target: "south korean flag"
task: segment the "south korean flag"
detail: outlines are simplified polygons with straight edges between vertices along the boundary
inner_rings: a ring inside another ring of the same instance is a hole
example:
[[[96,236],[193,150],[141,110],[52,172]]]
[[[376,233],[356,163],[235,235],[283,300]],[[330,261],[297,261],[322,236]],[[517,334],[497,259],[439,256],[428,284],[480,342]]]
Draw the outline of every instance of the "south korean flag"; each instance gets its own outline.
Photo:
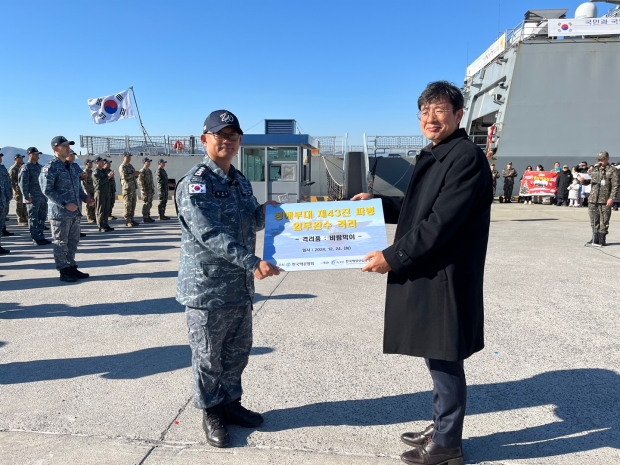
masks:
[[[190,194],[197,194],[206,193],[206,185],[201,183],[190,183],[189,185],[189,189],[188,189]]]
[[[88,99],[88,103],[94,123],[99,124],[109,123],[128,118],[135,118],[132,104],[128,90],[112,95],[98,98]]]

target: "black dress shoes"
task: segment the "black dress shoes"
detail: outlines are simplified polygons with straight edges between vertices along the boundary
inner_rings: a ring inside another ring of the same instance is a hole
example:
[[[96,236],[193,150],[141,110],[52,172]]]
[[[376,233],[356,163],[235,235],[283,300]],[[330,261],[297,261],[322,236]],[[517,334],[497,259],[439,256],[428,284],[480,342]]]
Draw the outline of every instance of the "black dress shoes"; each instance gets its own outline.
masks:
[[[250,411],[241,405],[241,397],[239,399],[224,405],[225,417],[225,421],[230,424],[234,424],[246,428],[255,428],[261,425],[264,420],[262,415],[256,412]]]
[[[431,438],[434,432],[434,424],[430,424],[426,429],[421,432],[408,432],[401,435],[401,441],[410,446],[415,447],[419,447],[424,445],[428,438]]]
[[[455,448],[445,448],[434,442],[429,438],[425,444],[410,451],[406,452],[401,455],[401,460],[405,463],[412,465],[463,465],[464,461],[461,447]]]
[[[229,434],[224,422],[224,413],[222,404],[205,409],[203,412],[203,430],[205,430],[207,442],[214,447],[223,448],[227,447],[230,441]]]

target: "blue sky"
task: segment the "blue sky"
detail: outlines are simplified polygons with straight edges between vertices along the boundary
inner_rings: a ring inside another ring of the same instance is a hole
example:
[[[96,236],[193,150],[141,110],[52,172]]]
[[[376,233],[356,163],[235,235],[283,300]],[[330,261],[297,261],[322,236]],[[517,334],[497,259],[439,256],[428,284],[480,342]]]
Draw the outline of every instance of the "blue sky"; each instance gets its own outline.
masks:
[[[396,135],[419,134],[416,100],[426,83],[443,78],[462,85],[467,59],[471,62],[498,37],[498,31],[517,26],[528,9],[570,7],[570,17],[580,2],[571,0],[490,1],[413,1],[320,0],[154,1],[20,1],[2,1],[1,79],[0,146],[27,147],[33,145],[48,153],[51,137],[61,134],[77,141],[80,135],[141,135],[137,119],[96,126],[91,119],[86,99],[112,94],[134,86],[142,118],[150,135],[199,135],[205,116],[212,110],[227,108],[238,116],[245,130],[267,118],[296,118],[301,129],[314,136],[348,134],[353,143],[361,143],[363,132],[372,135]],[[261,134],[264,126],[260,123],[248,132]],[[599,16],[610,6],[599,2]]]

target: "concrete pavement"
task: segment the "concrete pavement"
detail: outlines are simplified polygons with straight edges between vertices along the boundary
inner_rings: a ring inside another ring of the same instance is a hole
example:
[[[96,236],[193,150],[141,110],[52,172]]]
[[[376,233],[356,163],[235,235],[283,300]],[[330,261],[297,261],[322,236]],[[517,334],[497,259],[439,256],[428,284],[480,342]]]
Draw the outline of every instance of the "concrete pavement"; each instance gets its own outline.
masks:
[[[190,363],[183,309],[174,299],[180,235],[176,221],[158,222],[130,230],[120,220],[110,222],[117,231],[102,234],[89,224],[77,255],[80,268],[93,277],[75,284],[60,283],[49,247],[36,247],[27,239],[27,229],[17,226],[13,216],[7,227],[18,234],[1,242],[12,254],[0,258],[0,464],[314,464],[396,464],[407,447],[398,440],[401,432],[425,428],[430,418],[431,382],[422,359],[382,355],[384,277],[351,270],[323,272],[290,272],[258,283],[254,314],[254,349],[244,377],[244,404],[265,414],[265,424],[255,431],[231,427],[233,447],[219,451],[205,444],[200,412],[192,406]],[[466,362],[469,392],[463,447],[468,463],[521,464],[591,464],[620,462],[620,437],[617,407],[620,403],[620,326],[617,314],[620,291],[620,216],[614,212],[607,247],[601,251],[582,247],[591,234],[586,209],[516,204],[494,204],[486,272],[486,348]]]

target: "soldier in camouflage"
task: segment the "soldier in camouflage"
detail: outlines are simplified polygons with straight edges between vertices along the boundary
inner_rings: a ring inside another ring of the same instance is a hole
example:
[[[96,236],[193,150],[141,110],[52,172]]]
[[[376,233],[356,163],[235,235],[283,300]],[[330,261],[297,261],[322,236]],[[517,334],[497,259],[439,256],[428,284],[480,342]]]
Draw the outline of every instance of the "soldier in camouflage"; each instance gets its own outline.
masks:
[[[139,224],[134,218],[136,203],[137,182],[136,178],[140,175],[140,172],[135,170],[131,163],[132,156],[130,152],[125,152],[123,162],[120,167],[120,175],[123,199],[124,201],[124,216],[127,226],[133,227]]]
[[[155,221],[151,218],[150,213],[152,206],[154,194],[154,190],[153,175],[150,169],[150,164],[152,160],[148,158],[143,158],[143,167],[140,171],[140,174],[138,178],[138,182],[141,190],[141,195],[143,202],[142,212],[143,216],[143,223],[151,223]]]
[[[603,151],[598,154],[598,163],[591,168],[588,172],[591,177],[591,191],[588,201],[588,211],[590,218],[593,234],[592,239],[584,245],[606,246],[606,236],[608,232],[609,224],[613,203],[619,188],[619,177],[618,170],[609,164],[609,155],[607,151]]]
[[[3,229],[5,227],[6,217],[8,210],[5,210],[4,202],[0,202],[0,229]],[[3,199],[7,195],[5,191],[8,188],[4,184],[0,182],[0,199]],[[11,252],[7,249],[3,248],[1,245],[1,238],[0,240],[0,255],[5,255]]]
[[[2,184],[2,193],[0,196],[0,203],[2,204],[5,218],[4,221],[4,225],[0,228],[2,236],[13,236],[14,234],[7,231],[6,228],[6,216],[8,215],[9,209],[10,201],[12,197],[12,190],[10,177],[7,169],[2,163],[4,154],[0,153],[0,184]]]
[[[85,168],[86,178],[82,179],[82,187],[86,194],[94,198],[94,186],[92,177],[93,171],[93,160],[87,159],[85,162]],[[96,221],[95,206],[86,204],[86,209],[87,219],[88,223],[95,223]]]
[[[163,159],[160,159],[158,163],[159,166],[156,172],[156,177],[158,188],[158,196],[159,202],[158,206],[159,220],[169,220],[170,218],[165,215],[165,213],[168,197],[168,176],[166,171],[165,166],[167,162]]]
[[[43,245],[52,243],[44,237],[45,221],[47,217],[47,199],[41,190],[39,182],[39,177],[42,167],[38,162],[41,152],[35,147],[29,147],[27,150],[29,161],[22,166],[19,173],[18,179],[20,191],[22,192],[27,209],[29,226],[31,237],[34,243],[41,246]]]
[[[205,123],[201,140],[207,151],[207,156],[177,184],[175,199],[182,232],[182,241],[177,290],[177,300],[186,307],[189,342],[192,352],[192,369],[194,381],[194,405],[203,411],[203,425],[208,443],[216,447],[225,447],[230,443],[226,423],[255,428],[263,422],[262,415],[245,409],[241,404],[241,375],[248,362],[252,343],[252,301],[254,293],[254,277],[261,279],[279,274],[279,269],[255,255],[256,232],[265,226],[265,205],[261,206],[253,195],[251,183],[230,164],[240,147],[242,131],[236,117],[225,109],[210,114]]]
[[[109,226],[108,221],[110,194],[110,181],[114,174],[113,172],[104,170],[104,159],[98,156],[95,160],[96,168],[92,175],[93,183],[95,191],[95,200],[96,220],[100,232],[107,232],[115,230]]]
[[[78,270],[78,266],[74,259],[80,237],[81,202],[93,203],[93,199],[84,192],[81,186],[79,177],[81,172],[70,160],[70,146],[75,142],[67,140],[63,135],[52,138],[51,144],[56,158],[49,161],[42,169],[39,179],[42,191],[49,201],[48,214],[51,225],[54,248],[54,258],[56,267],[60,274],[60,280],[66,282],[72,282],[89,277],[89,275]]]
[[[500,176],[498,170],[495,169],[495,164],[491,164],[490,166],[492,178],[493,180],[493,195],[495,198],[496,194],[497,180]]]
[[[504,202],[511,203],[513,194],[514,182],[515,177],[516,178],[517,174],[516,170],[512,166],[512,162],[508,162],[506,169],[503,170],[502,175],[504,179],[504,184],[503,188],[504,194]]]
[[[113,174],[113,176],[110,180],[110,193],[108,219],[109,221],[117,219],[113,214],[113,209],[115,204],[116,196],[116,183],[115,179]],[[115,173],[111,168],[112,161],[105,158],[104,163],[104,171]]]
[[[75,162],[77,155],[75,151],[71,150],[69,155],[68,160],[71,164],[71,167],[73,171],[73,175],[78,178],[81,185],[86,178],[87,178],[88,174],[82,170],[78,163]],[[81,211],[82,213],[82,202],[80,199],[78,203],[78,208],[80,212],[80,216],[82,216]],[[87,235],[80,231],[80,237],[84,237]],[[86,205],[88,206],[88,202]]]
[[[16,214],[18,219],[18,223],[20,226],[24,226],[28,225],[28,216],[26,207],[23,196],[19,187],[19,172],[23,164],[23,160],[24,156],[20,154],[16,154],[14,157],[15,162],[9,169],[9,173],[12,185],[13,197],[16,202]]]

